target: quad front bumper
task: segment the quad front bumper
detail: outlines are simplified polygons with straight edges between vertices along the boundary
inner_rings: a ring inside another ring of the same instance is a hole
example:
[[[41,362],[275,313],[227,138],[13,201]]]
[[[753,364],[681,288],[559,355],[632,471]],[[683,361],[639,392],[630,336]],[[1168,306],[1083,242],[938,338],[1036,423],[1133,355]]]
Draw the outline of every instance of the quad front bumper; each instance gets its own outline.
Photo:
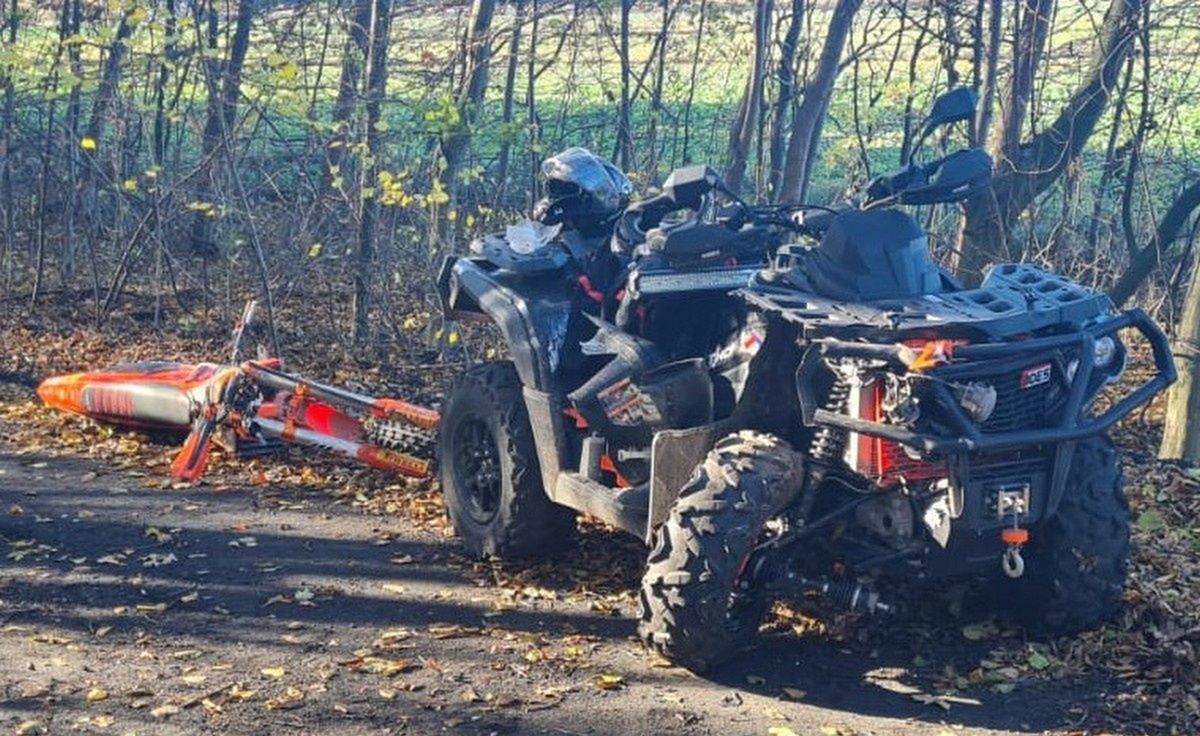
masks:
[[[1167,337],[1141,309],[1134,309],[1071,333],[1009,342],[970,344],[954,348],[954,362],[924,371],[938,408],[953,426],[953,433],[939,434],[847,415],[823,408],[816,397],[814,377],[825,358],[851,358],[883,360],[901,371],[906,370],[904,345],[825,339],[815,341],[802,358],[794,381],[806,426],[826,425],[899,443],[927,455],[945,455],[1009,449],[1024,446],[1074,441],[1101,434],[1175,381],[1176,372]],[[1077,367],[1070,374],[1064,407],[1044,425],[989,433],[972,420],[950,391],[950,384],[1015,371],[1044,360],[1064,365],[1075,356]],[[1154,374],[1099,415],[1089,415],[1085,408],[1097,389],[1092,359],[1096,341],[1107,336],[1117,339],[1117,332],[1127,329],[1137,330],[1150,345],[1155,365]]]

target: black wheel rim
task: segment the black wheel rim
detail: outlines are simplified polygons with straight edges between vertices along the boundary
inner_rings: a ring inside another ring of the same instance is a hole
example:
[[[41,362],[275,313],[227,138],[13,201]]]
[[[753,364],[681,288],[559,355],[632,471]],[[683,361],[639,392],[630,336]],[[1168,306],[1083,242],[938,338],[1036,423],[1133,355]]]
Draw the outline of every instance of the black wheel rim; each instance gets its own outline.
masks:
[[[466,511],[476,523],[487,524],[494,520],[500,504],[501,486],[501,471],[499,454],[495,438],[487,422],[482,417],[469,417],[459,424],[454,434],[453,466],[457,485],[464,490]]]

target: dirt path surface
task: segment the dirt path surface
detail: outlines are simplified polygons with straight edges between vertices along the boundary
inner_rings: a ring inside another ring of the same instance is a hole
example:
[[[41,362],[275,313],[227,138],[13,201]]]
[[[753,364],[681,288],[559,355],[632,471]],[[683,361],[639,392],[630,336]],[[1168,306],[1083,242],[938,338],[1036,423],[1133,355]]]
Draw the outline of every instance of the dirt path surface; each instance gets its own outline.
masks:
[[[277,486],[222,490],[145,488],[142,478],[83,459],[54,459],[0,444],[0,713],[0,733],[295,733],[634,734],[993,734],[1072,730],[1099,709],[1109,683],[1099,678],[1016,678],[1005,687],[968,686],[949,700],[938,700],[939,682],[966,675],[988,656],[989,644],[964,639],[961,622],[937,627],[908,620],[852,628],[848,638],[786,631],[767,636],[737,663],[704,680],[658,661],[636,643],[632,589],[638,570],[609,570],[611,564],[637,566],[639,544],[601,531],[590,532],[570,556],[513,583],[509,567],[473,565],[460,558],[454,540],[394,515],[374,515],[321,492]]]

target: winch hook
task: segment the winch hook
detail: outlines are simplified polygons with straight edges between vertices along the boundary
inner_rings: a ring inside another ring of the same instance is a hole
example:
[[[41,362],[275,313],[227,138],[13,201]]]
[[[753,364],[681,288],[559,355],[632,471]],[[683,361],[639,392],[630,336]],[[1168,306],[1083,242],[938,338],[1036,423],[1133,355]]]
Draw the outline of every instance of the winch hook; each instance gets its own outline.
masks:
[[[1003,531],[1001,537],[1007,546],[1002,555],[1001,564],[1004,574],[1011,579],[1021,578],[1025,570],[1025,564],[1020,548],[1030,539],[1028,530],[1017,526],[1017,519],[1014,513],[1014,526]]]
[[[1023,575],[1025,567],[1025,563],[1019,546],[1014,545],[1007,548],[1002,555],[1001,565],[1004,573],[1010,578],[1015,579],[1019,578]]]

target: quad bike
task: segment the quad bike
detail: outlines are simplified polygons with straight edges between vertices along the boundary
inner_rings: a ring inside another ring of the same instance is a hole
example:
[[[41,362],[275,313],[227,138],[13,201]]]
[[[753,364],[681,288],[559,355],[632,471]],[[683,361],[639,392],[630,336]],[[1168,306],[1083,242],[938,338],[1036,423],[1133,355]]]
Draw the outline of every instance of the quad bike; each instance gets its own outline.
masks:
[[[438,412],[395,399],[368,397],[281,371],[279,359],[242,360],[242,343],[248,327],[255,325],[256,303],[251,301],[234,329],[231,363],[224,365],[205,363],[193,365],[157,361],[118,365],[108,369],[47,378],[37,389],[39,397],[49,406],[107,422],[148,430],[187,433],[187,440],[171,466],[171,476],[181,480],[194,480],[203,475],[214,440],[244,458],[277,452],[287,443],[317,447],[383,470],[421,478],[430,474],[435,430],[439,421]]]
[[[729,658],[750,641],[772,600],[822,594],[852,611],[869,614],[893,609],[875,587],[880,580],[900,585],[966,579],[984,582],[998,603],[1034,629],[1052,633],[1092,627],[1118,612],[1127,565],[1130,520],[1109,428],[1175,380],[1166,336],[1139,310],[1116,313],[1107,297],[1030,264],[996,264],[978,288],[965,288],[932,262],[923,230],[898,206],[956,202],[989,186],[991,161],[981,150],[962,150],[926,164],[910,159],[898,172],[875,179],[858,199],[835,206],[749,206],[730,194],[712,169],[701,166],[674,171],[657,197],[630,205],[616,224],[612,246],[627,262],[624,287],[600,314],[580,291],[569,254],[552,243],[535,253],[506,250],[494,237],[475,257],[447,257],[438,279],[446,318],[494,321],[507,344],[509,360],[478,365],[461,375],[444,403],[438,443],[440,476],[450,519],[467,550],[481,557],[544,557],[568,543],[578,514],[590,515],[644,539],[650,550],[640,590],[640,635],[676,663],[701,672]],[[1152,350],[1156,370],[1147,381],[1099,409],[1094,399],[1125,370],[1128,334],[1141,334]],[[974,93],[957,89],[937,99],[921,136],[974,114]]]

